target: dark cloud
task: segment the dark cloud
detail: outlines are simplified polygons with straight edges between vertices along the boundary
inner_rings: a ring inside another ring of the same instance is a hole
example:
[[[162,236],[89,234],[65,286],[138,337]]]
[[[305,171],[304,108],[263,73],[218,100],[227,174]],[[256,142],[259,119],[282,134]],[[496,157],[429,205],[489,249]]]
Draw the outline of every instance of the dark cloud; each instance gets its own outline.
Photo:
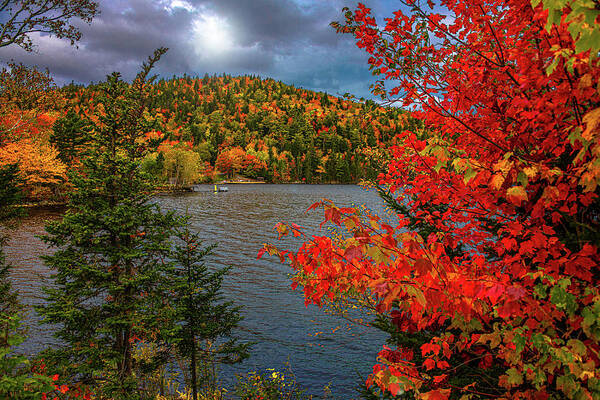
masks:
[[[328,26],[331,17],[336,11],[335,2],[320,2],[308,12],[304,11],[298,4],[292,1],[272,0],[247,1],[225,0],[203,2],[208,6],[215,9],[217,13],[230,19],[235,27],[236,26],[242,42],[248,45],[259,43],[270,49],[287,48],[293,47],[299,41],[308,41],[315,44],[332,46],[336,43],[335,34]]]
[[[345,0],[119,0],[101,0],[101,14],[89,25],[81,24],[80,28],[83,36],[78,48],[71,47],[68,43],[48,36],[36,36],[37,51],[29,54],[14,45],[0,50],[0,60],[5,61],[12,59],[27,64],[48,68],[59,83],[99,81],[113,71],[120,71],[126,79],[132,79],[144,59],[161,45],[171,49],[157,67],[157,73],[167,77],[184,74],[201,75],[208,73],[256,74],[265,77],[270,77],[298,86],[335,93],[351,92],[359,96],[368,96],[368,87],[371,81],[365,54],[354,45],[350,37],[336,34],[329,25],[330,21],[343,19],[341,12],[343,6],[355,6],[355,1]],[[212,19],[228,28],[230,47],[220,51],[204,47],[211,33],[202,22]],[[362,1],[377,10],[382,8],[385,0]]]

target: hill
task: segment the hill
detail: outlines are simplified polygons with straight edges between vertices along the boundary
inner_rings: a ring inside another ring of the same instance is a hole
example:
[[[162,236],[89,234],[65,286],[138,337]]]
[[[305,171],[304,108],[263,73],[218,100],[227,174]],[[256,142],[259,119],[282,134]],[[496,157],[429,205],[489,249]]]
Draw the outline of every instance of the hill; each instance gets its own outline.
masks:
[[[418,124],[399,108],[383,108],[372,101],[357,102],[288,85],[278,81],[250,76],[206,76],[202,78],[186,76],[159,80],[154,83],[150,111],[145,117],[151,127],[146,135],[152,151],[143,161],[143,168],[160,182],[179,186],[202,182],[212,182],[239,176],[270,182],[351,183],[375,178],[388,158],[387,151],[395,135]],[[20,128],[20,135],[9,138],[18,150],[23,137],[34,140],[44,152],[44,158],[56,157],[56,162],[45,161],[47,165],[64,165],[76,168],[78,159],[85,150],[86,135],[90,134],[86,128],[85,120],[89,110],[93,109],[98,85],[79,86],[69,85],[57,90],[54,109],[35,114],[29,125]],[[30,190],[28,194],[61,192],[55,187],[67,180],[63,171],[59,180],[55,173],[51,181],[53,190]],[[44,115],[44,135],[35,123]],[[18,160],[20,155],[11,153],[10,160]],[[49,120],[53,123],[50,133],[48,127]],[[0,165],[4,162],[0,150]]]

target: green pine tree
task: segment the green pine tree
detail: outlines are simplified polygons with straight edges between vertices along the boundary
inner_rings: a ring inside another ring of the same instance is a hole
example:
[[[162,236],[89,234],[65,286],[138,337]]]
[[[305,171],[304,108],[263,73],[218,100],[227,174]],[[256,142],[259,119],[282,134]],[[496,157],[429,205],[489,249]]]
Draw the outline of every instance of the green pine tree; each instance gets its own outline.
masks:
[[[59,153],[59,159],[67,164],[71,164],[75,159],[81,155],[82,148],[89,138],[90,125],[73,110],[69,110],[69,112],[62,118],[56,120],[53,126],[53,132],[50,137],[50,142],[55,145]]]
[[[241,320],[238,307],[234,307],[232,303],[224,301],[221,291],[222,281],[228,269],[210,271],[204,262],[205,257],[210,254],[213,247],[203,248],[197,234],[191,233],[187,228],[179,232],[180,245],[176,247],[174,255],[176,266],[172,271],[168,284],[172,294],[171,301],[173,312],[171,322],[174,328],[170,336],[177,345],[179,356],[189,361],[190,383],[194,400],[198,399],[198,388],[201,384],[203,388],[213,392],[216,388],[216,379],[215,366],[221,363],[230,364],[239,362],[248,357],[249,343],[240,343],[230,336]]]
[[[135,399],[144,397],[137,385],[142,376],[134,376],[135,362],[133,355],[136,337],[144,338],[160,330],[165,307],[160,288],[168,264],[165,260],[170,252],[170,237],[180,221],[171,214],[164,214],[150,201],[151,185],[148,178],[139,166],[141,158],[146,154],[141,137],[149,128],[144,118],[149,92],[149,71],[167,49],[159,49],[148,61],[131,85],[121,81],[119,73],[113,73],[99,86],[100,94],[96,99],[94,118],[87,121],[92,126],[88,157],[84,159],[81,173],[73,176],[74,191],[69,198],[68,209],[61,222],[49,224],[44,240],[57,249],[54,254],[45,258],[46,264],[54,270],[54,285],[45,289],[47,302],[38,310],[46,323],[59,324],[55,336],[65,345],[47,352],[46,358],[62,369],[59,373],[74,382],[88,385],[98,395],[113,399]]]
[[[19,169],[17,164],[7,164],[9,165],[0,166],[0,224],[4,223],[9,220],[20,215],[22,213],[22,209],[16,205],[21,201],[21,192],[18,186],[22,184],[22,180],[19,176]]]

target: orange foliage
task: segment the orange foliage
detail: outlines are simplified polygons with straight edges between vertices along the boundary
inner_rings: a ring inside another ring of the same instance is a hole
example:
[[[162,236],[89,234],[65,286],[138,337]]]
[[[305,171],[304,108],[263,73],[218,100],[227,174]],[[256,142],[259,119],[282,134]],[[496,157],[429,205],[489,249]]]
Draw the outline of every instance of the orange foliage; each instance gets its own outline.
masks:
[[[29,196],[36,197],[44,194],[50,187],[54,187],[66,181],[67,166],[58,159],[58,151],[51,146],[46,144],[40,144],[28,138],[19,141],[6,143],[0,150],[0,166],[10,164],[18,164],[21,176],[25,183],[24,189]]]
[[[57,118],[53,113],[44,113],[38,115],[36,111],[23,111],[14,109],[0,116],[0,131],[9,136],[12,140],[16,140],[24,138],[41,138],[47,141],[53,125]]]
[[[215,166],[218,170],[230,176],[234,173],[238,172],[243,168],[246,157],[246,152],[242,149],[238,147],[235,147],[221,152],[218,157],[216,161]]]
[[[251,170],[258,171],[262,169],[266,169],[266,163],[257,158],[256,156],[249,154],[240,147],[235,147],[222,151],[219,155],[215,163],[215,167],[221,172],[231,177],[235,173],[243,171],[247,172]]]

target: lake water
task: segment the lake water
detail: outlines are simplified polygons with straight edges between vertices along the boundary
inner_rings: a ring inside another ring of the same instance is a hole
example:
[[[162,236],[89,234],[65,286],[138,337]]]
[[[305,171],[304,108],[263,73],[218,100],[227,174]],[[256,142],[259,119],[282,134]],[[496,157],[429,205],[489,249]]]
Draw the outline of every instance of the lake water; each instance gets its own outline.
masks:
[[[163,209],[190,215],[191,229],[198,232],[207,244],[219,244],[207,263],[216,267],[232,266],[230,273],[226,278],[223,286],[226,297],[242,307],[243,319],[238,337],[256,343],[251,350],[251,357],[239,365],[222,367],[221,378],[228,387],[235,382],[234,374],[269,369],[285,370],[288,362],[296,379],[309,393],[319,396],[323,393],[323,387],[330,384],[335,399],[357,398],[356,384],[370,372],[377,353],[385,339],[384,335],[372,328],[351,325],[339,317],[331,316],[314,306],[305,307],[301,290],[294,291],[290,289],[289,266],[266,254],[258,261],[256,255],[264,242],[276,243],[280,248],[297,249],[301,241],[291,238],[279,243],[273,227],[278,221],[294,222],[307,228],[308,233],[322,234],[328,231],[318,231],[323,213],[318,211],[304,212],[310,205],[324,198],[332,199],[339,206],[364,205],[376,211],[382,212],[382,205],[375,191],[367,191],[354,185],[287,185],[246,184],[242,185],[228,185],[229,192],[212,194],[212,186],[199,186],[200,192],[174,196],[160,196],[155,199]],[[59,211],[36,211],[27,216],[13,232],[5,249],[9,262],[14,266],[12,277],[24,303],[31,305],[39,302],[40,288],[46,284],[51,273],[40,260],[38,256],[52,252],[35,236],[43,233],[46,220],[60,218]],[[38,317],[31,312],[27,318],[30,338],[23,347],[29,352],[36,352],[53,343],[49,327],[37,325]]]

